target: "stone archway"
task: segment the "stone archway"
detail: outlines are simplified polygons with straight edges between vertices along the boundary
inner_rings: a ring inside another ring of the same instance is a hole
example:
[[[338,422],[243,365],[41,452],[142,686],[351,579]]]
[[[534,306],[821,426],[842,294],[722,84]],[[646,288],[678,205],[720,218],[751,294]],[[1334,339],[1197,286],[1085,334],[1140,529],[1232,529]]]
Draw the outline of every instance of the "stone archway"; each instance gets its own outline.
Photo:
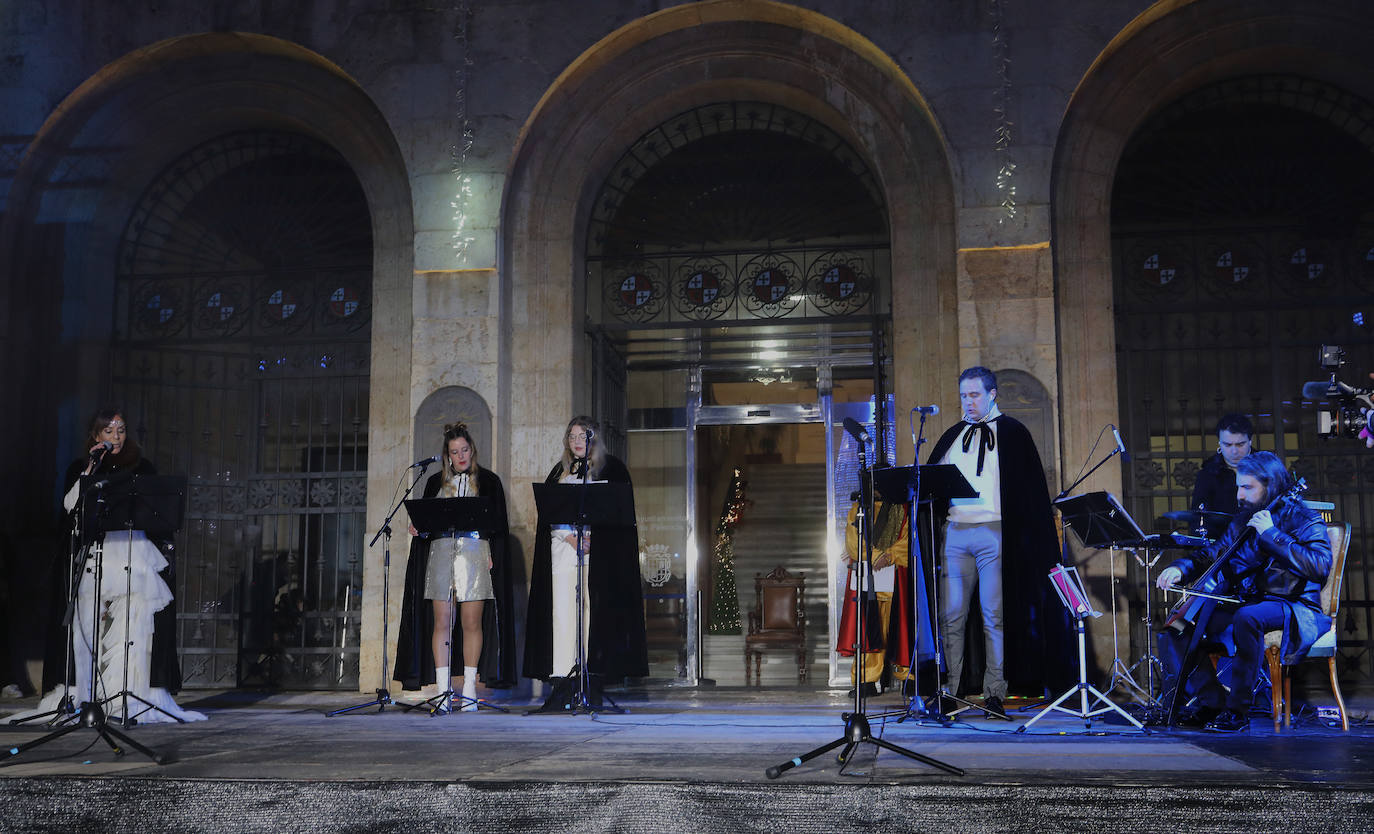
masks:
[[[39,320],[28,331],[6,334],[11,344],[30,350],[37,359],[31,366],[5,370],[0,384],[33,393],[27,414],[60,414],[70,422],[93,410],[105,373],[103,349],[110,337],[115,253],[130,213],[148,183],[178,153],[218,135],[244,129],[278,129],[303,133],[333,146],[356,173],[372,215],[374,316],[371,355],[369,494],[389,495],[393,474],[408,464],[409,388],[413,220],[409,183],[399,146],[382,113],[357,82],[328,60],[298,45],[273,37],[244,33],[213,33],[179,37],[137,50],[100,69],[54,110],[28,149],[15,176],[0,241],[10,279],[0,290],[0,303],[11,303],[38,283],[42,291],[31,297]],[[367,551],[361,680],[374,681],[380,664],[380,555]],[[12,468],[46,474],[54,457],[65,457],[67,439],[54,432],[43,443],[10,452]],[[35,517],[47,517],[51,490],[25,488],[8,507],[36,506]],[[375,530],[387,510],[369,501],[368,527]],[[11,435],[22,428],[19,415],[6,415]],[[61,313],[62,298],[82,299]],[[65,338],[52,340],[53,328],[65,331]]]
[[[1060,393],[1061,471],[1067,471],[1086,459],[1101,426],[1117,422],[1118,398],[1111,273],[1110,198],[1118,160],[1130,136],[1156,110],[1190,91],[1219,80],[1240,75],[1288,73],[1320,79],[1367,99],[1374,93],[1374,66],[1362,33],[1369,20],[1362,10],[1348,3],[1320,2],[1295,5],[1279,0],[1178,0],[1157,3],[1126,27],[1101,54],[1073,94],[1058,137],[1052,175],[1052,233],[1054,247]],[[1121,491],[1117,469],[1103,469],[1083,487]]]
[[[891,207],[895,391],[900,403],[927,397],[957,371],[957,334],[953,178],[944,141],[928,106],[894,62],[863,37],[825,16],[766,0],[707,2],[665,10],[627,25],[582,55],[546,94],[522,132],[503,199],[503,313],[512,323],[503,352],[498,420],[512,424],[511,478],[540,476],[567,417],[580,404],[576,384],[583,314],[579,269],[590,201],[623,149],[655,125],[691,108],[722,101],[752,100],[779,104],[826,124],[868,160]],[[518,524],[532,523],[531,507],[516,499],[511,509]]]

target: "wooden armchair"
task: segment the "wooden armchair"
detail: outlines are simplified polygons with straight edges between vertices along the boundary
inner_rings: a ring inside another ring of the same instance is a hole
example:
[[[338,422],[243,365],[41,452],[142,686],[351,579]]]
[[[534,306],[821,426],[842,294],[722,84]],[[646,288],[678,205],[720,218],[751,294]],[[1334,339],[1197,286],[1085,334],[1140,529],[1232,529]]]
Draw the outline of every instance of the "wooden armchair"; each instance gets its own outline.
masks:
[[[1348,715],[1339,685],[1335,657],[1338,607],[1343,573],[1350,537],[1349,523],[1327,522],[1326,527],[1332,550],[1332,563],[1330,572],[1321,592],[1322,609],[1333,620],[1330,629],[1318,638],[1306,655],[1298,661],[1323,658],[1327,660],[1330,685],[1337,703],[1342,729],[1348,732],[1350,727]],[[1287,729],[1291,721],[1291,682],[1288,663],[1283,665],[1280,654],[1282,630],[1266,632],[1265,645],[1271,683],[1271,705],[1275,732],[1280,730],[1280,704],[1282,704],[1282,726]]]
[[[753,674],[756,685],[761,682],[761,660],[764,651],[782,649],[795,652],[798,665],[798,683],[805,683],[807,676],[806,647],[806,618],[804,604],[804,573],[793,575],[780,566],[769,573],[755,575],[755,606],[748,614],[748,632],[745,638],[744,656],[747,686],[750,678],[750,658],[754,659]]]

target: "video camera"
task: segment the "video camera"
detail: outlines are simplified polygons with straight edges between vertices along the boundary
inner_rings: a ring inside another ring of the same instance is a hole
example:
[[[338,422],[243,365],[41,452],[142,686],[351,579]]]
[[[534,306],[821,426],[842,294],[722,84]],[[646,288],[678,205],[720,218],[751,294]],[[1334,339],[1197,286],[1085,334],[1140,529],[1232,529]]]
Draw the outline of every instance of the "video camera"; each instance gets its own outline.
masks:
[[[1338,345],[1322,345],[1320,349],[1319,363],[1322,368],[1330,373],[1329,382],[1305,382],[1302,391],[1303,398],[1312,401],[1326,401],[1317,409],[1318,434],[1325,438],[1340,437],[1357,438],[1368,425],[1363,411],[1374,408],[1374,389],[1352,386],[1337,379],[1337,371],[1346,362],[1346,351]]]

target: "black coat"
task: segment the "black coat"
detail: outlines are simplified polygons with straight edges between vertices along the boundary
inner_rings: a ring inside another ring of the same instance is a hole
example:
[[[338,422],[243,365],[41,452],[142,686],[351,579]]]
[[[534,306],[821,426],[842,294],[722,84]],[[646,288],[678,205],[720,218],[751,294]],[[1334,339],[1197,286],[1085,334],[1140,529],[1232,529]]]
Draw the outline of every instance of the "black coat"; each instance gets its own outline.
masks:
[[[1226,464],[1222,455],[1218,452],[1204,462],[1197,475],[1190,504],[1190,508],[1229,514],[1234,514],[1237,510],[1236,496],[1237,492],[1236,471]]]
[[[648,671],[643,599],[639,568],[637,526],[613,527],[592,525],[588,584],[590,623],[588,627],[588,671],[615,680],[627,677],[647,677]],[[572,670],[553,670],[553,639],[550,523],[540,517],[536,530],[526,633],[524,673],[527,677],[543,679],[565,675]],[[608,454],[603,470],[595,477],[613,483],[631,483],[629,472],[622,461]],[[561,462],[548,475],[545,483],[557,483],[564,473]]]
[[[1029,429],[1013,418],[1003,414],[995,419],[1002,520],[1002,556],[1005,652],[1005,675],[1010,691],[1038,696],[1071,685],[1077,678],[1071,620],[1048,578],[1048,573],[1060,560],[1060,550],[1042,464]],[[928,463],[938,463],[969,425],[961,421],[945,431],[929,454]],[[971,651],[963,666],[966,681],[982,680],[981,642],[971,639],[971,629],[964,643]],[[942,531],[948,503],[937,506],[936,525]],[[975,604],[970,611],[971,623],[979,614]]]
[[[482,683],[491,688],[512,688],[516,683],[512,584],[509,560],[509,537],[505,493],[499,476],[483,467],[478,474],[478,495],[492,497],[496,510],[495,531],[486,536],[490,547],[494,599],[486,600],[483,615],[483,646],[477,666]],[[434,618],[432,601],[425,599],[424,588],[431,541],[415,536],[412,540],[407,565],[397,643],[396,665],[393,678],[409,691],[437,682],[432,645]],[[462,618],[455,613],[451,643],[454,666],[462,666]],[[437,497],[442,486],[442,473],[436,473],[427,480],[423,495],[426,499]]]
[[[68,653],[66,649],[67,630],[62,621],[68,606],[74,578],[69,569],[69,557],[76,530],[78,507],[66,515],[66,546],[57,556],[53,594],[52,625],[45,655],[43,690],[47,691],[62,684],[62,667],[67,664]],[[182,681],[177,649],[177,607],[174,600],[153,615],[153,633],[151,651],[150,686],[163,688],[174,694],[180,690]],[[153,475],[157,472],[152,462],[140,457],[134,464],[122,465],[115,463],[112,456],[107,455],[91,476],[98,479],[120,478],[135,475]],[[149,535],[149,540],[157,547],[167,561],[167,566],[158,574],[175,596],[177,590],[173,542],[170,538]],[[63,483],[63,495],[67,493],[82,475],[89,459],[84,457],[73,462],[66,471]],[[88,530],[84,538],[88,543],[96,540],[98,535]],[[73,671],[67,668],[68,681],[74,681]],[[84,548],[78,558],[85,554]]]
[[[1321,610],[1321,590],[1330,573],[1333,556],[1325,525],[1317,514],[1298,500],[1286,499],[1270,512],[1274,526],[1260,536],[1250,534],[1219,568],[1227,583],[1217,592],[1238,594],[1247,601],[1274,600],[1284,603],[1289,608],[1289,619],[1284,631],[1282,653],[1285,664],[1306,653],[1317,638],[1330,628],[1330,618]],[[1186,554],[1168,565],[1181,571],[1185,582],[1197,578],[1233,547],[1238,539],[1250,532],[1249,513],[1236,517],[1221,538],[1206,548]]]

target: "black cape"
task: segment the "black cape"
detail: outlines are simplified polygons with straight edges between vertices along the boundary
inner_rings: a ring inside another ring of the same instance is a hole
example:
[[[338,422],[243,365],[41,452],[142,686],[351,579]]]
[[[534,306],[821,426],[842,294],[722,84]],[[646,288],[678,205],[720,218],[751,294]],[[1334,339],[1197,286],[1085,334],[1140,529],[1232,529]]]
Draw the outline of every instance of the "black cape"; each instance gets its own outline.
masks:
[[[1006,415],[995,417],[1002,519],[1002,558],[1006,681],[1011,692],[1039,696],[1072,685],[1077,679],[1069,613],[1054,592],[1047,573],[1060,561],[1060,549],[1042,464],[1032,437],[1024,424]],[[976,689],[983,679],[983,640],[973,638],[982,631],[971,626],[980,616],[976,603],[971,606],[963,676]],[[969,425],[961,421],[945,431],[932,449],[927,463],[938,463]],[[949,507],[947,502],[937,507],[936,527],[941,531]],[[944,552],[942,542],[935,553]]]
[[[590,616],[588,636],[588,672],[614,680],[630,677],[648,677],[648,668],[643,599],[639,568],[637,527],[613,527],[594,525],[590,528],[592,545],[588,581]],[[550,523],[541,517],[537,523],[527,620],[524,665],[525,676],[544,680],[569,674],[570,670],[553,670],[553,643]],[[631,483],[629,472],[622,461],[608,454],[603,470],[596,479],[619,483]],[[550,471],[545,483],[557,483],[564,473],[560,462]]]
[[[78,505],[65,519],[65,546],[55,556],[53,575],[51,618],[44,663],[43,692],[63,684],[63,667],[67,668],[67,683],[75,682],[74,671],[70,667],[66,645],[67,629],[63,622],[68,606],[74,578],[69,567],[69,557],[76,532]],[[175,599],[153,615],[154,630],[151,649],[150,686],[162,688],[173,694],[180,691],[182,679],[177,650],[177,608]],[[116,464],[108,454],[99,466],[91,473],[93,477],[102,478],[157,474],[154,465],[142,456],[135,463],[127,465]],[[149,535],[149,540],[160,550],[168,565],[158,574],[175,596],[177,590],[173,542],[170,538]],[[63,483],[64,496],[79,479],[87,464],[87,457],[73,462],[66,471]],[[88,543],[99,537],[91,531],[84,537]]]
[[[491,571],[494,599],[486,600],[483,615],[483,647],[477,666],[481,681],[489,688],[509,689],[516,684],[511,570],[509,563],[509,536],[505,494],[500,478],[488,469],[479,468],[478,495],[492,497],[496,509],[495,532],[488,537],[493,567]],[[432,646],[434,622],[432,601],[425,599],[424,587],[431,541],[416,536],[411,542],[403,594],[401,621],[398,629],[396,663],[393,678],[410,691],[437,682]],[[460,671],[463,640],[461,618],[455,611],[451,644],[455,672]],[[437,497],[442,486],[442,473],[436,473],[427,480],[423,494],[425,498]]]

